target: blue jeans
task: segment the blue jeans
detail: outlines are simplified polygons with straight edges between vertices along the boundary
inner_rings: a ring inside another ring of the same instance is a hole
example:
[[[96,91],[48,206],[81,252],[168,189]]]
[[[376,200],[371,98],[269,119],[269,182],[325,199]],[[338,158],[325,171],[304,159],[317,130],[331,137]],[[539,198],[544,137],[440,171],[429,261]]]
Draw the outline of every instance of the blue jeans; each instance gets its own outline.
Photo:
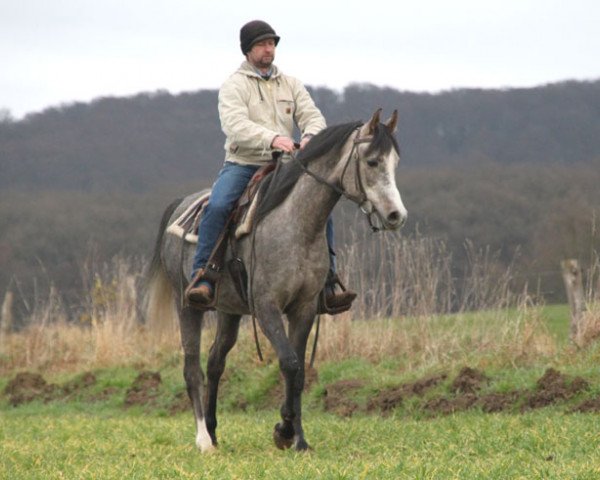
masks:
[[[229,216],[252,177],[259,167],[251,165],[242,165],[226,161],[213,185],[209,200],[205,208],[199,227],[199,237],[192,270],[192,278],[200,268],[205,267]],[[336,269],[335,256],[333,250],[333,241],[334,235],[332,217],[329,216],[326,228],[326,233],[329,249],[330,267],[335,274]]]

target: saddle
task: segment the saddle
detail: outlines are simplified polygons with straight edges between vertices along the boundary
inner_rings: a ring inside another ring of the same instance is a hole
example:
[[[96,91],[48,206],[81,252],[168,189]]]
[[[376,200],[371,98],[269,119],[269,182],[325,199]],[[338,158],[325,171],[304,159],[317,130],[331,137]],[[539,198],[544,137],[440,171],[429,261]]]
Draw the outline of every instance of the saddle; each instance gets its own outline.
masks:
[[[276,163],[270,163],[258,169],[251,179],[235,206],[225,228],[229,231],[232,223],[236,226],[235,231],[235,238],[238,239],[249,233],[252,229],[254,216],[258,203],[257,195],[261,181],[276,168]],[[166,231],[179,237],[190,243],[198,243],[198,231],[199,225],[202,215],[210,197],[210,191],[201,195],[174,221],[167,227]]]
[[[272,162],[257,169],[227,220],[208,261],[207,267],[201,271],[195,281],[203,278],[211,281],[215,287],[214,301],[207,305],[194,305],[194,307],[206,310],[213,310],[218,296],[220,274],[225,262],[225,253],[227,249],[227,240],[230,239],[233,248],[235,241],[252,231],[256,209],[259,201],[258,194],[262,180],[270,174],[276,167],[276,163]],[[166,231],[183,239],[184,242],[197,243],[199,225],[206,206],[210,198],[210,192],[206,192],[195,200],[178,218],[167,227]],[[247,275],[243,261],[234,254],[233,259],[227,265],[237,291],[244,303],[248,303],[246,291]]]

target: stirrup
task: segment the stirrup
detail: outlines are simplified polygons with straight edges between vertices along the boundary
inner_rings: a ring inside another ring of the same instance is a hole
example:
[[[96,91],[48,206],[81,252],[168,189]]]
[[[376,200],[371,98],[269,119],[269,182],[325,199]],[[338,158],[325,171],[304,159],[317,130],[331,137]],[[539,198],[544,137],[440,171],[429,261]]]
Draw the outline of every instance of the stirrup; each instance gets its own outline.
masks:
[[[217,271],[209,266],[208,268],[202,268],[198,270],[186,288],[184,294],[186,302],[190,307],[200,310],[204,310],[206,311],[215,309],[217,296],[218,280],[219,276]],[[204,280],[211,284],[213,293],[212,297],[208,303],[193,302],[190,298],[190,293],[200,281]]]
[[[347,289],[337,274],[331,274],[328,279],[325,286],[320,293],[317,314],[324,314],[335,315],[347,311],[351,308],[353,300],[356,298],[356,293],[347,290]],[[327,289],[330,288],[335,292],[335,285],[339,285],[343,293],[348,293],[348,298],[347,302],[336,306],[328,305],[327,300]]]

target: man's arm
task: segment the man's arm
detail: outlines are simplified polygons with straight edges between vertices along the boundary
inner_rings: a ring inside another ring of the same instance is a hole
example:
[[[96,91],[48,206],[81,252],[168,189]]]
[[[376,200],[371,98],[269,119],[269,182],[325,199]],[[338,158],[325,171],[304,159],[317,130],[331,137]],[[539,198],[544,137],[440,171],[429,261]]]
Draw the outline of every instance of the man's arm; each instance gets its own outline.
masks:
[[[220,88],[218,104],[219,115],[223,131],[230,141],[235,144],[243,147],[252,148],[261,148],[266,150],[270,148],[278,133],[254,122],[249,117],[248,106],[239,88],[232,82],[227,82]]]
[[[301,82],[297,79],[293,79],[293,87],[296,106],[295,119],[302,134],[302,140],[307,139],[305,143],[309,140],[311,136],[315,135],[326,127],[326,122],[324,117],[321,112],[315,104],[309,93]]]

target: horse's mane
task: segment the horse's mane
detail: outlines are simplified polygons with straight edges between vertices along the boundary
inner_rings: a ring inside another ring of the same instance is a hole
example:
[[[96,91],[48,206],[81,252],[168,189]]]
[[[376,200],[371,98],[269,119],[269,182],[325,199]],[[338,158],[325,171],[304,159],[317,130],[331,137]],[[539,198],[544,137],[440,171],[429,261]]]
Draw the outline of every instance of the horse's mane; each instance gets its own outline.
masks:
[[[280,163],[277,169],[262,181],[260,192],[260,203],[257,210],[255,221],[258,222],[285,200],[304,171],[298,162],[291,160],[286,163]],[[334,150],[340,150],[347,139],[355,129],[361,126],[362,122],[351,122],[325,128],[311,139],[303,150],[295,156],[305,167],[312,161]]]
[[[268,213],[279,205],[285,200],[304,171],[298,162],[291,160],[284,164],[279,164],[277,169],[262,182],[259,194],[261,198],[256,214],[255,222],[260,222]],[[296,157],[299,162],[306,166],[312,161],[332,151],[339,152],[352,132],[364,124],[360,122],[350,122],[326,128],[312,138],[305,148],[298,153]],[[373,139],[368,148],[367,154],[375,150],[388,151],[392,148],[399,152],[398,144],[395,138],[383,124],[376,124]]]

